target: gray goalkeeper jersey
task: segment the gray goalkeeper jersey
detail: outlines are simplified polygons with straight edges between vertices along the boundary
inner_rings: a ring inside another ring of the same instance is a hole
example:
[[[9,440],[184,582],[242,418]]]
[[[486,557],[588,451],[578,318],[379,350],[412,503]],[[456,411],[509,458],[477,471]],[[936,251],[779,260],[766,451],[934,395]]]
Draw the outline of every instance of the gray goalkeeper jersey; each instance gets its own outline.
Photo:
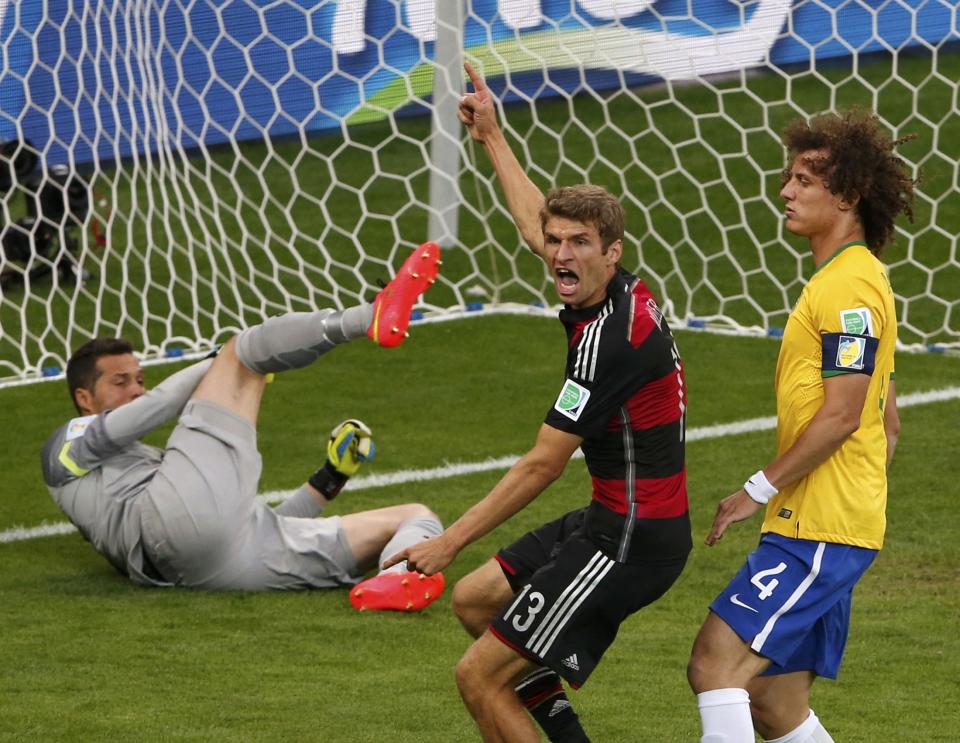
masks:
[[[246,446],[237,475],[244,485],[211,492],[201,499],[177,490],[177,475],[204,469],[215,483],[228,478],[232,473],[216,469],[219,441],[199,430],[208,424],[199,415],[218,415],[217,409],[197,410],[194,403],[182,410],[211,363],[207,360],[176,373],[145,395],[112,411],[74,419],[57,429],[42,448],[43,475],[53,499],[94,548],[122,573],[138,584],[160,586],[179,584],[205,588],[251,590],[329,587],[355,583],[360,576],[337,519],[294,518],[254,500],[259,477],[259,460],[252,431],[239,445]],[[183,418],[171,438],[173,449],[166,451],[139,442],[139,437],[182,413]],[[184,467],[179,460],[186,456],[196,458]],[[171,456],[179,461],[167,461],[161,477],[154,477]],[[164,555],[163,544],[173,550]],[[158,515],[158,499],[163,513]]]
[[[45,481],[53,499],[86,539],[119,571],[138,583],[148,585],[166,585],[163,581],[145,574],[140,528],[141,503],[137,499],[151,481],[163,460],[163,450],[138,442],[140,437],[177,416],[211,365],[212,360],[204,360],[172,375],[151,391],[122,407],[99,415],[75,418],[59,428],[49,437],[42,450],[42,468]]]
[[[140,503],[137,497],[151,480],[162,462],[163,451],[137,441],[122,447],[112,441],[106,431],[104,415],[76,418],[58,429],[46,442],[42,454],[44,477],[53,499],[87,540],[119,571],[138,583],[149,585],[164,585],[159,580],[144,573],[144,555],[142,550],[140,528]]]

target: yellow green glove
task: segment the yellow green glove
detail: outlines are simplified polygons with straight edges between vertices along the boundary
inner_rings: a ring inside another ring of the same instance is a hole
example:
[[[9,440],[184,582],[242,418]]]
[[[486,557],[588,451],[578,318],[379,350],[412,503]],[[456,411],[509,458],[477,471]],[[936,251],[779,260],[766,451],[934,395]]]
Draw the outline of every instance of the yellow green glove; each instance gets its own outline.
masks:
[[[372,460],[375,454],[375,447],[372,437],[372,432],[363,422],[353,419],[348,419],[335,426],[330,435],[327,448],[327,454],[328,462],[336,472],[346,477],[350,477],[356,474],[360,467],[361,463]]]

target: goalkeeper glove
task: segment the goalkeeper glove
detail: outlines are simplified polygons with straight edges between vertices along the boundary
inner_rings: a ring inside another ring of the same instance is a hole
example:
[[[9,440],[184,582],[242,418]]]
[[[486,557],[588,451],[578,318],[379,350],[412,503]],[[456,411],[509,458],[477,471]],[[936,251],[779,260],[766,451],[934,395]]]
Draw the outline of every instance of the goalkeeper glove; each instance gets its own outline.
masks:
[[[359,469],[361,462],[372,460],[375,454],[375,448],[370,429],[361,421],[353,419],[347,419],[334,428],[331,432],[327,448],[327,456],[328,460],[338,472],[348,477],[353,476]]]
[[[375,452],[375,448],[370,429],[361,421],[349,419],[334,427],[331,432],[327,446],[327,462],[309,480],[309,484],[319,491],[327,500],[332,500],[340,491],[348,479],[358,471],[361,463],[373,459]]]

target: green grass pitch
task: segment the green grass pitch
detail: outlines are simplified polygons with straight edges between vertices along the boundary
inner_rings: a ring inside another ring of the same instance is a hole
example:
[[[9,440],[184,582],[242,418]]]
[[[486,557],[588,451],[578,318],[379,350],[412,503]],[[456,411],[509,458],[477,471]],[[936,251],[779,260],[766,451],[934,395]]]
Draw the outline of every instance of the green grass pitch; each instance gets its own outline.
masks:
[[[393,741],[415,743],[477,739],[454,686],[453,666],[469,642],[451,611],[449,593],[420,615],[357,614],[342,590],[281,594],[221,594],[137,588],[116,573],[76,534],[0,544],[0,741]],[[363,341],[337,349],[312,368],[279,376],[265,397],[259,432],[265,467],[261,490],[294,488],[321,461],[323,437],[333,424],[352,415],[372,425],[379,449],[369,475],[519,454],[527,449],[561,382],[564,345],[560,323],[544,318],[488,316],[415,327],[405,346],[389,351]],[[960,400],[903,408],[901,442],[890,473],[888,544],[855,592],[852,632],[840,680],[815,683],[812,705],[838,742],[956,741],[960,736],[956,714],[960,551],[955,513]],[[683,673],[689,649],[709,602],[731,576],[758,537],[759,519],[737,525],[715,549],[701,544],[717,502],[772,456],[772,431],[690,443],[687,455],[695,547],[683,576],[663,599],[629,619],[593,677],[572,697],[593,740],[658,743],[697,740],[699,719]],[[680,332],[677,339],[689,374],[689,428],[774,414],[772,380],[777,350],[776,341]],[[3,471],[0,530],[63,520],[41,483],[38,451],[49,431],[72,414],[62,382],[4,390]],[[341,494],[331,513],[412,501],[428,503],[448,523],[489,490],[501,473],[488,473]],[[463,552],[446,574],[450,585],[522,532],[588,500],[589,482],[582,461],[573,461],[563,478],[517,517]],[[960,360],[935,355],[898,355],[898,394],[955,386],[960,378]],[[149,382],[156,383],[171,367],[148,369]]]

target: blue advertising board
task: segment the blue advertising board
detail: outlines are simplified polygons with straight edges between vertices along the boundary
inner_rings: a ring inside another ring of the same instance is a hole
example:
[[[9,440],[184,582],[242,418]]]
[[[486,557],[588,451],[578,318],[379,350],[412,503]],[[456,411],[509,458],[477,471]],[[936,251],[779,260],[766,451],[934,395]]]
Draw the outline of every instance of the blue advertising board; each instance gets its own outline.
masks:
[[[415,110],[429,100],[435,32],[432,14],[436,0],[209,0],[189,3],[146,3],[129,0],[49,0],[42,2],[0,1],[0,139],[30,138],[47,164],[111,160],[167,146],[191,147],[341,128],[342,124],[375,120],[397,110]],[[587,84],[596,89],[661,79],[685,79],[767,65],[813,64],[858,53],[937,47],[960,38],[957,24],[959,0],[858,0],[505,0],[471,0],[464,31],[465,54],[480,61],[489,78],[508,69],[517,94],[544,94],[544,80],[569,93]]]

